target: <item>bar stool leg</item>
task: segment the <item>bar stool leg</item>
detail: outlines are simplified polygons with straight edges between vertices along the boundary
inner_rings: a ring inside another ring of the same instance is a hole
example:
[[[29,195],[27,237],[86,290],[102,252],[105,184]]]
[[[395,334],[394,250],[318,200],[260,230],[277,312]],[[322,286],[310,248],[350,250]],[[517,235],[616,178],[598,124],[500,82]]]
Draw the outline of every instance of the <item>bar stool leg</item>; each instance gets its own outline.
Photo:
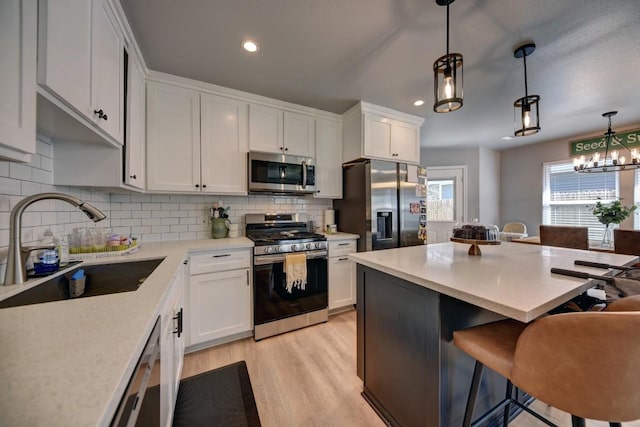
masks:
[[[585,421],[583,418],[572,415],[571,417],[572,421],[572,427],[584,427],[586,426]]]
[[[484,367],[483,363],[476,361],[470,389],[466,407],[465,412],[463,423],[463,427],[468,427],[471,425],[473,413],[475,406],[480,383]]]
[[[503,426],[506,427],[508,426],[509,420],[510,404],[513,392],[513,386],[510,380],[507,379],[506,392],[505,398],[506,402],[504,410],[503,422]]]

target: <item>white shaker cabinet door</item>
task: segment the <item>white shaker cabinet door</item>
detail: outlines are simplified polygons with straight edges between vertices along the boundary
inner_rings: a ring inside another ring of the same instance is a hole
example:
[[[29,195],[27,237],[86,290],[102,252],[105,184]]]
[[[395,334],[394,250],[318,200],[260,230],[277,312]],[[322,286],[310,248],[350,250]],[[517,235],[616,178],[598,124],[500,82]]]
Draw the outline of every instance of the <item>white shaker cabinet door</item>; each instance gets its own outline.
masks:
[[[316,145],[315,149],[316,169],[316,190],[315,197],[324,198],[338,199],[342,198],[342,124],[336,121],[321,119],[316,119]]]
[[[356,304],[356,272],[355,263],[346,256],[331,257],[328,262],[329,290],[329,300],[328,307],[330,310]]]
[[[105,0],[94,0],[93,9],[92,38],[91,85],[92,95],[91,99],[93,119],[105,131],[119,142],[123,140],[123,73],[123,50],[122,37],[119,33],[113,16]]]
[[[391,131],[392,149],[392,156],[398,161],[416,164],[420,163],[420,129],[414,125],[398,121],[393,124]]]
[[[89,0],[39,0],[38,62],[38,82],[56,94],[79,112],[88,117],[94,117],[91,102],[91,49],[92,33],[91,29],[93,2]]]
[[[33,0],[3,0],[0,5],[0,157],[12,160],[29,161],[31,156],[35,151],[36,106],[36,32],[37,6]]]
[[[365,156],[389,160],[396,160],[392,157],[391,148],[391,132],[392,124],[389,119],[368,113],[364,115],[364,132],[363,151]]]
[[[244,269],[227,271],[191,276],[189,285],[190,289],[190,345],[196,344],[252,330],[251,317],[251,292],[250,269]]]
[[[223,97],[206,94],[201,94],[201,148],[202,158],[201,163],[202,191],[217,194],[247,194],[248,116],[248,104],[243,102]]]
[[[283,140],[283,111],[276,108],[253,104],[249,105],[249,144],[250,150],[255,151],[277,153],[284,153]]]
[[[129,185],[144,190],[146,181],[145,166],[146,126],[145,127],[146,115],[146,102],[145,81],[143,72],[141,66],[132,54],[129,58],[127,113],[128,119],[126,145],[124,182]]]
[[[284,111],[284,150],[285,154],[314,158],[315,154],[316,135],[315,132],[315,118],[307,115]]]
[[[147,87],[147,189],[156,190],[186,192],[200,192],[200,97],[199,92],[167,84],[154,82],[148,82]]]

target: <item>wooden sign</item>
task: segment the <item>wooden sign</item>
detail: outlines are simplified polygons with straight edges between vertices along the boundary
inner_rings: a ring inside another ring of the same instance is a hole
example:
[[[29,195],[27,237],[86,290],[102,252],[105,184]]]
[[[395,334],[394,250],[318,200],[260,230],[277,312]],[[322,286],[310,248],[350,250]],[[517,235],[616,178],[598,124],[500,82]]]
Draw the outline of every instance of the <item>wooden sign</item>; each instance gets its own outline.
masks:
[[[604,152],[606,148],[606,138],[602,136],[593,138],[585,139],[574,141],[570,141],[570,153],[572,156],[595,153],[598,152]],[[624,150],[624,147],[620,143],[620,141],[631,150],[635,148],[640,149],[640,129],[636,130],[616,133],[611,143],[610,150]]]

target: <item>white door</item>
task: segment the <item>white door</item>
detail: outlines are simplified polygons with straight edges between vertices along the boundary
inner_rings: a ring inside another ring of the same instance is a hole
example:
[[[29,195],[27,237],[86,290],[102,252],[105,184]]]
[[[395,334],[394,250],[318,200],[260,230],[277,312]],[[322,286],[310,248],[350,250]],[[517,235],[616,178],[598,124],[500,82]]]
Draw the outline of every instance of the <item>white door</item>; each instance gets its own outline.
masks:
[[[427,168],[427,243],[440,243],[449,241],[456,223],[464,221],[466,217],[465,205],[466,195],[465,183],[466,171],[466,166],[453,166],[449,167],[439,167]]]
[[[364,143],[363,151],[365,156],[389,160],[394,160],[391,151],[391,121],[386,118],[366,113],[364,116]]]
[[[418,164],[420,160],[419,128],[414,125],[402,122],[395,122],[392,127],[391,132],[392,143],[391,147],[392,155],[396,161],[402,162],[406,162],[414,164]]]
[[[127,130],[125,161],[126,159],[124,182],[130,185],[144,190],[146,178],[145,173],[146,117],[146,100],[144,75],[140,65],[131,55],[129,58],[129,67],[128,108],[127,113],[129,117]]]
[[[323,119],[316,119],[316,151],[315,155],[316,165],[316,186],[317,190],[314,196],[321,198],[327,198],[338,199],[342,198],[342,127],[340,123],[335,121]]]
[[[275,108],[259,105],[251,104],[249,108],[249,144],[250,150],[263,152],[280,153],[284,153],[283,140],[283,111]]]

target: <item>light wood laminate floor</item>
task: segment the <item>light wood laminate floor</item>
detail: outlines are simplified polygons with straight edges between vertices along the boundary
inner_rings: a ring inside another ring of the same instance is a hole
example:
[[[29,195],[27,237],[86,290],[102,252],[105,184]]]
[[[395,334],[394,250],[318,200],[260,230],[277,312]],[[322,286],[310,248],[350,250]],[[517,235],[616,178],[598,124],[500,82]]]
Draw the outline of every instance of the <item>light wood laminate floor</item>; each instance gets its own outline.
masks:
[[[185,378],[242,360],[246,361],[261,422],[264,427],[350,426],[381,427],[385,425],[361,396],[362,382],[356,375],[356,311],[347,312],[331,316],[328,322],[255,342],[252,338],[241,340],[185,355],[182,377]],[[571,425],[570,416],[540,402],[534,402],[532,408],[562,427]],[[524,412],[511,423],[510,427],[536,427],[542,424]],[[589,427],[606,427],[607,423],[587,421]],[[624,427],[640,427],[640,421],[624,423]]]

